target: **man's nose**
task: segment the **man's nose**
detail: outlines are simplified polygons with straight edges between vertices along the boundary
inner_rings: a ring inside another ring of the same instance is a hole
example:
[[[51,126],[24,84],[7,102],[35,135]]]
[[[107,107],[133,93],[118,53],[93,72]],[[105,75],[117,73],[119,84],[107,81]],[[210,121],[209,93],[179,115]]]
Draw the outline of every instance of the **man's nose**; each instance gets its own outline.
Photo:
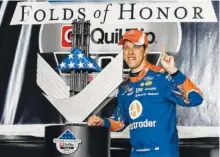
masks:
[[[133,48],[129,48],[129,50],[128,54],[133,54],[134,50],[133,52]]]

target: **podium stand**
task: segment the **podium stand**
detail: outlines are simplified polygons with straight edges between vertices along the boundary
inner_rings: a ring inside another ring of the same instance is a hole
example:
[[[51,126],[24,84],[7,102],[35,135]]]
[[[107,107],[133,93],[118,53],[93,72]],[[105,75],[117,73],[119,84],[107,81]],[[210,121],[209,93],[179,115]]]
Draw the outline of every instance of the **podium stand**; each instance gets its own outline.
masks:
[[[110,131],[106,128],[94,126],[89,126],[86,124],[76,124],[72,124],[47,126],[45,129],[45,157],[100,157],[110,157]]]

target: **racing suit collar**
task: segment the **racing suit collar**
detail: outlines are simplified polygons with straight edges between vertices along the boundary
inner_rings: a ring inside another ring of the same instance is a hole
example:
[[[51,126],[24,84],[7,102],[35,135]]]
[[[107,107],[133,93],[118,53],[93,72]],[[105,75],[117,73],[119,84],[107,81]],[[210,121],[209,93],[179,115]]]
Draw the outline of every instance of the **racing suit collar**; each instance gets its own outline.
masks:
[[[133,83],[140,81],[146,74],[149,69],[151,65],[148,61],[146,61],[145,66],[139,73],[138,71],[138,75],[133,77],[131,77],[129,76],[130,81]]]
[[[130,70],[129,75],[129,77],[137,77],[138,75],[141,71],[139,71],[135,73],[132,73]]]

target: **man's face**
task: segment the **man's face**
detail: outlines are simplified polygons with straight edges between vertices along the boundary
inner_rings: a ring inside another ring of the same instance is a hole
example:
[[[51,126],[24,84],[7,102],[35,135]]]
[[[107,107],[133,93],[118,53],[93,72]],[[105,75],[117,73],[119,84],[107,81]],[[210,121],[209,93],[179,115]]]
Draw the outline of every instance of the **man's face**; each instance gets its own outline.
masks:
[[[130,69],[138,69],[141,65],[142,67],[144,63],[145,65],[147,50],[146,52],[144,48],[141,44],[141,46],[136,45],[129,41],[125,41],[125,42],[123,46],[123,54],[125,62],[126,62]]]

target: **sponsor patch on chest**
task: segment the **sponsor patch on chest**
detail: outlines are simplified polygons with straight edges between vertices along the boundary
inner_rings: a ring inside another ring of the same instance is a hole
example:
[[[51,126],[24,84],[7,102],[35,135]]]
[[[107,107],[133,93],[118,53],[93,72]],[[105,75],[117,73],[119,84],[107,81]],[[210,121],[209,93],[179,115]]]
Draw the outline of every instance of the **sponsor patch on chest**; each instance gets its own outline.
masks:
[[[147,119],[144,121],[134,122],[130,124],[129,125],[129,129],[132,130],[140,128],[152,127],[156,127],[156,122],[158,122],[154,120],[152,121],[151,121]]]

